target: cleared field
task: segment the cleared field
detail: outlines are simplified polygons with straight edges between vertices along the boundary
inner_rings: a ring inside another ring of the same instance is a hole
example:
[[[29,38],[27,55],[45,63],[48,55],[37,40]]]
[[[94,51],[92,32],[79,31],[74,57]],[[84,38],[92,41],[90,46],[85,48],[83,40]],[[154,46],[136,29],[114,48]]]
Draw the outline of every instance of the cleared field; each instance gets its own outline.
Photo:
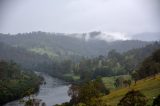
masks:
[[[48,48],[33,48],[29,50],[29,51],[37,53],[41,55],[47,54],[50,58],[57,57],[58,55],[54,53]]]
[[[123,79],[131,79],[131,76],[129,75],[121,75],[119,76],[106,77],[103,77],[102,80],[104,82],[105,86],[111,90],[114,90],[115,88],[114,84],[116,79],[119,77],[123,77]]]
[[[79,80],[80,78],[80,76],[77,76],[73,74],[65,74],[64,77],[72,79],[75,81]]]
[[[119,102],[119,101],[128,91],[132,89],[139,90],[146,96],[148,100],[148,104],[152,104],[153,100],[153,98],[157,96],[159,93],[160,95],[160,75],[158,75],[154,78],[155,77],[149,77],[142,80],[139,80],[136,85],[134,84],[131,85],[131,87],[127,87],[118,89],[111,91],[112,92],[108,95],[103,97],[103,100],[108,104],[112,106],[116,106]]]

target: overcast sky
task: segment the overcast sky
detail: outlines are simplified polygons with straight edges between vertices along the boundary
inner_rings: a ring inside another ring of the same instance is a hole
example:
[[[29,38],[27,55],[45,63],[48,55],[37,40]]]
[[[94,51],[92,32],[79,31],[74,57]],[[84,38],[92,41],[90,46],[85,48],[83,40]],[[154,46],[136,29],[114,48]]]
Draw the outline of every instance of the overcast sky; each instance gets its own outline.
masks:
[[[160,27],[159,20],[160,22],[158,11],[159,13],[159,6],[160,0],[0,0],[0,33],[19,33],[35,31],[58,32],[65,32],[69,33],[78,32],[88,32],[96,30],[106,32],[113,32],[130,33],[153,32],[160,32]]]

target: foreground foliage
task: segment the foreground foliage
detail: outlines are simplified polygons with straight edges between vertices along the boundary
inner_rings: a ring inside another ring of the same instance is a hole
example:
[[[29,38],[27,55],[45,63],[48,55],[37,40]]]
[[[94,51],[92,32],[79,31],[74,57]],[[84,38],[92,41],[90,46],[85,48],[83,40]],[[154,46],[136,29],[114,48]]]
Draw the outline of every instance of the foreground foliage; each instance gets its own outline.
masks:
[[[21,71],[17,64],[13,63],[14,62],[8,63],[4,61],[1,61],[0,64],[0,105],[1,105],[7,102],[18,99],[31,94],[37,91],[38,91],[40,83],[41,83],[41,78],[37,76],[32,72],[25,72]]]
[[[109,90],[106,88],[105,87],[101,79],[102,78],[98,78],[95,80],[89,81],[84,83],[80,85],[72,85],[69,90],[68,93],[68,94],[71,98],[70,102],[68,103],[64,103],[61,105],[55,105],[58,106],[106,106],[102,104],[104,104],[104,102],[103,102],[101,97],[104,95],[109,94]]]
[[[118,106],[146,106],[147,102],[147,98],[139,91],[132,90],[130,91],[126,94],[125,95],[120,101],[118,104]]]

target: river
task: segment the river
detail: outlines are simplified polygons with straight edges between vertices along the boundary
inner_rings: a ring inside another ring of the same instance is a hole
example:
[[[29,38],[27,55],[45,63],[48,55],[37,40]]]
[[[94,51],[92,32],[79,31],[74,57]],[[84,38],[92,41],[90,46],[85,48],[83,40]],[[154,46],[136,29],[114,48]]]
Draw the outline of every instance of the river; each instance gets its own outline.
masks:
[[[60,104],[66,102],[70,100],[70,98],[67,94],[68,88],[69,90],[69,85],[66,85],[65,82],[56,78],[52,78],[52,77],[48,75],[42,74],[42,76],[43,76],[46,83],[47,84],[42,84],[40,87],[40,88],[39,92],[35,95],[34,96],[35,99],[41,99],[43,103],[44,101],[46,104],[46,106],[52,106],[56,104]],[[6,104],[3,106],[24,106],[24,104],[20,104],[18,99],[17,101],[13,101]]]

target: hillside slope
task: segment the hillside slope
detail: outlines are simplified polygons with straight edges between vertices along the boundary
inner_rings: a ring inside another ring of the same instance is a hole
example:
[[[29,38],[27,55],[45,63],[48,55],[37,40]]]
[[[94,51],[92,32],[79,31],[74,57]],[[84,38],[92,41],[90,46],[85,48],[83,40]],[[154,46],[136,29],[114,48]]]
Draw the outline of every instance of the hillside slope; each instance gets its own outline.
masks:
[[[84,56],[92,57],[93,56],[106,55],[110,50],[114,49],[118,51],[119,52],[124,52],[130,50],[134,48],[138,48],[143,47],[149,43],[147,42],[135,40],[118,41],[108,42],[98,39],[94,39],[86,40],[84,37],[80,38],[74,37],[78,34],[71,34],[73,35],[61,33],[53,33],[37,32],[33,32],[31,33],[17,34],[12,36],[9,34],[0,34],[0,42],[1,42],[17,47],[21,47],[27,49],[27,50],[36,52],[42,54],[46,53],[51,56],[56,57],[61,57],[73,55]],[[83,34],[79,36],[84,36]]]
[[[139,80],[135,86],[134,82],[131,86],[132,87],[127,87],[118,89],[113,91],[108,95],[103,97],[103,100],[108,104],[112,106],[116,106],[119,102],[122,97],[130,90],[133,89],[141,91],[147,98],[148,99],[148,103],[151,104],[152,104],[153,98],[157,96],[159,93],[160,95],[160,74],[155,77],[157,78],[151,77],[149,77],[142,80]]]
[[[25,49],[18,47],[13,47],[11,46],[0,42],[0,60],[10,61],[14,61],[15,62],[21,66],[22,66],[22,68],[28,69],[30,70],[35,68],[38,64],[46,63],[50,63],[53,61],[46,55],[41,55],[31,52],[25,50]]]

